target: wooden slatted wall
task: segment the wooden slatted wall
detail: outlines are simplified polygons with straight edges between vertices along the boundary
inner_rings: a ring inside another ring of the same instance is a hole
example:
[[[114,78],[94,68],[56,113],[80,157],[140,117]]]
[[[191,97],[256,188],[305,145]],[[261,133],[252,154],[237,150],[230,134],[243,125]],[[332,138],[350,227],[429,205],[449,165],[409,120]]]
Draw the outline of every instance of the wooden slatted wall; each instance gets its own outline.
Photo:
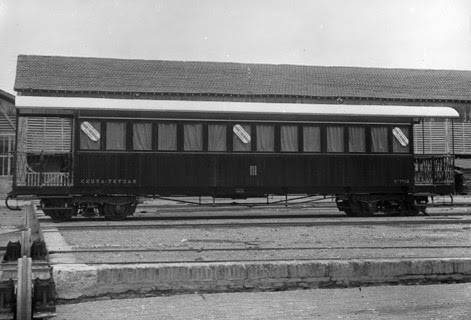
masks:
[[[460,122],[458,123],[455,122],[453,126],[454,138],[454,148],[455,154],[467,155],[471,155],[471,123]]]
[[[414,125],[414,154],[444,154],[453,153],[459,155],[471,155],[471,123],[459,122],[443,121],[425,121],[422,127],[422,123]],[[426,139],[422,139],[424,135]]]
[[[15,133],[15,129],[11,122],[10,124],[10,122],[12,117],[10,117],[10,121],[9,121],[6,119],[4,114],[0,113],[0,132],[1,134],[10,133],[14,134]],[[14,118],[13,119],[14,121]]]
[[[414,125],[414,154],[446,154],[451,152],[451,138],[449,124],[447,121],[426,121],[419,124]]]
[[[26,152],[63,153],[71,152],[71,125],[72,127],[71,119],[54,117],[28,117],[26,123]]]

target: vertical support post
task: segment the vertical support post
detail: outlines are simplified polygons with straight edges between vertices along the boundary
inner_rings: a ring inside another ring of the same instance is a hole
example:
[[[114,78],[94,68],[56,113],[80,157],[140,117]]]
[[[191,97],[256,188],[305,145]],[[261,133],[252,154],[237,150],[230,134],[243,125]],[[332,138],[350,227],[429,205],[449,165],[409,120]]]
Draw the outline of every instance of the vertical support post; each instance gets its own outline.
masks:
[[[454,138],[454,119],[451,119],[452,127],[452,154],[454,157],[455,153]],[[454,165],[454,159],[453,161],[453,167]]]
[[[423,154],[425,154],[425,135],[424,122],[424,118],[422,118],[422,144]]]
[[[28,320],[32,319],[32,259],[25,256],[22,258],[18,259],[18,273],[17,296],[17,311],[16,320]]]

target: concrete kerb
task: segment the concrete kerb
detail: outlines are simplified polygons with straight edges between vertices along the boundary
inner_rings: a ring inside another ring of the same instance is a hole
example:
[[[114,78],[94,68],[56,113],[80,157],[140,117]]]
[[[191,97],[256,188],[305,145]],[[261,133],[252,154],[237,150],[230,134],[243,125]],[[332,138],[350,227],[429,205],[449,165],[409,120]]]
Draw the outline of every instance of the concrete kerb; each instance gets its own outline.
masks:
[[[226,263],[162,264],[122,265],[102,265],[92,266],[81,264],[58,264],[53,266],[53,275],[56,285],[57,297],[62,300],[73,300],[133,293],[138,294],[158,294],[200,292],[225,292],[249,290],[270,290],[311,288],[392,283],[407,283],[417,281],[471,281],[471,258],[467,259],[451,259],[383,260],[314,261]]]

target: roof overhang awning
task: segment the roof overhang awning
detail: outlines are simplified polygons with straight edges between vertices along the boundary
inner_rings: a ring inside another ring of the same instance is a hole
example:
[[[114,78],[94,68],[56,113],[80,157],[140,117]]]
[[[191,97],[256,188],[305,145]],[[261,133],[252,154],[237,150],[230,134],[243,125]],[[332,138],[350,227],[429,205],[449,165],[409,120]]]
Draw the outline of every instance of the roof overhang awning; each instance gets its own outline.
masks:
[[[411,118],[456,118],[460,116],[455,109],[448,107],[424,106],[369,105],[325,104],[268,103],[213,101],[162,100],[90,98],[64,97],[24,96],[17,96],[16,101],[16,107],[20,109],[25,108],[31,108],[89,110],[148,111],[205,113],[234,113],[257,114],[271,114],[335,116],[382,117]]]

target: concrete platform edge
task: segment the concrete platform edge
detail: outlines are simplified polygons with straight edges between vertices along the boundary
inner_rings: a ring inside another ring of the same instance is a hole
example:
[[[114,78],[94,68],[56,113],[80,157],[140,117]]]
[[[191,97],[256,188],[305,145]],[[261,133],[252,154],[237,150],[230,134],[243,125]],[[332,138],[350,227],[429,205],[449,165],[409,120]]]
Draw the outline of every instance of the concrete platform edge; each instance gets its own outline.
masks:
[[[303,261],[269,262],[172,264],[112,265],[57,264],[53,266],[53,277],[56,284],[57,298],[64,301],[85,299],[106,296],[119,296],[123,294],[149,295],[179,293],[210,292],[259,291],[308,288],[341,287],[395,283],[461,281],[471,281],[471,258],[456,259],[444,258],[442,259],[384,260]]]

